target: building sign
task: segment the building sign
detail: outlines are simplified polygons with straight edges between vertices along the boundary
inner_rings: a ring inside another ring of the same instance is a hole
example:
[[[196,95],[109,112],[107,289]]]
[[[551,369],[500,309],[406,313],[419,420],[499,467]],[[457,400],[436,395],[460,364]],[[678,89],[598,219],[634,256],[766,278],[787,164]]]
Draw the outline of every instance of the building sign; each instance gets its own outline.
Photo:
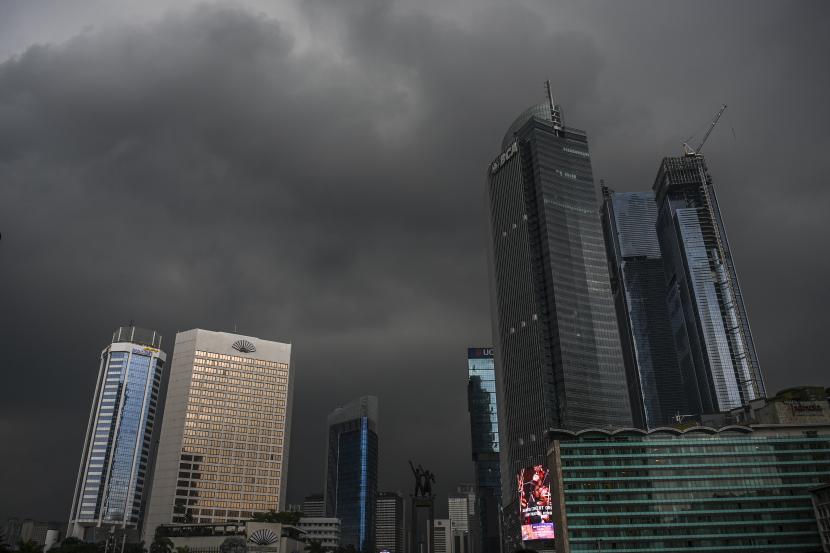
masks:
[[[133,348],[131,353],[146,356],[151,356],[154,354],[158,354],[160,350],[155,348],[147,347],[142,348]]]
[[[522,541],[554,539],[555,535],[554,524],[552,520],[553,514],[551,498],[549,470],[543,465],[537,465],[533,467],[527,467],[519,471],[517,479],[521,525]]]
[[[786,401],[783,403],[790,408],[792,416],[811,416],[820,415],[823,410],[821,405],[815,402],[795,401]]]
[[[491,167],[491,174],[495,174],[504,164],[518,152],[518,147],[517,142],[513,142],[503,153],[492,162]]]
[[[494,354],[493,353],[494,348],[490,347],[486,348],[468,348],[468,359],[486,359],[493,358]]]

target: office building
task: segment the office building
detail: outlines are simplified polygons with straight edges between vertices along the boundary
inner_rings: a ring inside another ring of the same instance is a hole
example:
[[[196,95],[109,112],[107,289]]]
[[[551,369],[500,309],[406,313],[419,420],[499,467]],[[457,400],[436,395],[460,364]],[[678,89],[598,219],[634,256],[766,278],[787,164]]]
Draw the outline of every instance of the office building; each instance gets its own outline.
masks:
[[[810,490],[817,525],[819,532],[824,553],[830,553],[830,483],[824,483]]]
[[[450,519],[436,519],[433,521],[434,529],[434,550],[431,552],[417,552],[420,553],[453,553],[453,540],[452,527]]]
[[[487,169],[487,194],[490,223],[489,253],[493,328],[496,364],[503,506],[517,501],[515,481],[520,469],[544,463],[546,452],[544,434],[549,427],[574,429],[633,425],[621,352],[586,132],[564,125],[560,107],[554,104],[549,92],[547,102],[524,111],[509,128],[502,143],[502,152]],[[504,540],[517,539],[519,528],[512,528]],[[505,541],[508,548],[515,548],[517,543]]]
[[[279,511],[284,508],[293,384],[293,371],[290,366],[291,345],[242,335],[194,329],[177,334],[168,387],[157,462],[144,532],[145,543],[152,541],[156,528],[161,524],[182,523],[214,524],[249,520],[256,512]]]
[[[764,384],[737,276],[713,184],[703,156],[693,154],[680,157],[663,159],[653,186],[658,210],[657,231],[668,288],[668,304],[678,357],[684,380],[690,384],[703,413],[726,411],[765,396]]]
[[[325,499],[323,494],[311,494],[306,496],[301,506],[300,510],[305,516],[312,517],[326,517]]]
[[[377,497],[376,526],[376,550],[380,552],[399,553],[405,553],[405,528],[404,497],[400,492],[386,491],[380,491]]]
[[[468,348],[468,410],[469,414],[475,479],[474,490],[475,502],[473,523],[470,530],[470,548],[473,553],[500,553],[500,524],[499,513],[501,506],[501,485],[499,465],[499,444],[496,382],[493,347],[484,348]]]
[[[145,508],[150,483],[148,477],[154,441],[157,437],[157,414],[161,381],[166,358],[166,353],[160,350],[161,337],[157,332],[129,326],[116,329],[108,346],[101,351],[98,375],[69,518],[68,535],[91,541],[100,541],[113,528],[132,531],[131,539],[137,538]]]
[[[378,470],[378,399],[373,396],[364,396],[333,411],[328,417],[328,448],[325,498],[327,515],[341,519],[341,545],[352,545],[359,551],[366,553],[375,551],[375,536]]]
[[[635,426],[641,428],[652,428],[671,425],[676,415],[700,414],[701,410],[696,395],[688,392],[695,388],[694,383],[686,382],[679,366],[668,308],[666,278],[656,230],[657,208],[653,191],[616,193],[603,186],[602,219],[611,279],[611,289],[615,306],[628,384],[629,397]]]
[[[714,428],[698,426],[684,430],[660,429],[648,431],[634,428],[612,431],[591,428],[579,431],[553,430],[548,435],[550,444],[548,464],[556,553],[586,551],[681,551],[685,552],[722,551],[820,551],[821,543],[811,500],[811,489],[830,480],[830,426],[755,425]]]
[[[340,519],[331,517],[313,517],[303,516],[296,526],[304,532],[304,539],[307,544],[313,541],[319,542],[325,551],[331,551],[335,549],[340,545]]]

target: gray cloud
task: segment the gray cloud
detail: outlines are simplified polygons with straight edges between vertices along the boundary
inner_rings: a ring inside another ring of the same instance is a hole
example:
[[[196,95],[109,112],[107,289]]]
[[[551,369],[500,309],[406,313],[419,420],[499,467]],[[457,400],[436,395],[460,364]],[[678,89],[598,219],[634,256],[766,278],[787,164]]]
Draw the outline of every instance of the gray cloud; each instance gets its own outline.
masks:
[[[822,62],[828,11],[823,4],[706,4],[687,7],[648,3],[486,5],[463,2],[421,9],[370,0],[333,3],[317,0],[296,4],[296,17],[266,15],[262,6],[209,3],[128,22],[89,13],[91,28],[64,42],[65,26],[32,26],[32,38],[0,67],[0,320],[5,386],[0,387],[0,440],[14,451],[0,462],[0,515],[66,517],[101,347],[113,329],[131,319],[162,331],[170,348],[176,331],[196,327],[239,331],[294,343],[297,385],[288,500],[322,489],[325,414],[360,393],[375,393],[381,398],[381,486],[394,489],[409,486],[405,459],[415,457],[438,472],[440,493],[471,477],[466,412],[465,346],[490,342],[482,175],[512,117],[541,97],[543,78],[551,78],[568,123],[590,132],[596,173],[621,191],[648,188],[661,156],[674,154],[688,134],[703,126],[722,101],[731,106],[707,147],[770,389],[810,382],[825,383],[818,348],[828,322],[828,295],[822,282],[830,275],[823,239],[828,232],[825,158],[828,78]],[[15,3],[14,21],[32,21],[25,7]]]

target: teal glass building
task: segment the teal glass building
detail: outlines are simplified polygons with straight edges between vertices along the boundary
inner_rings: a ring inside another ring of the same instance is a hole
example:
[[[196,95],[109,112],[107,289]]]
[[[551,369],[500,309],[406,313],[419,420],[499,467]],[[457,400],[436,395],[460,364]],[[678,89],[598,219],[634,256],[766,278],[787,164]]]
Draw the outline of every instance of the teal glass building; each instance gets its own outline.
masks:
[[[557,553],[588,551],[638,552],[645,551],[721,552],[776,551],[819,552],[822,548],[809,490],[830,480],[830,426],[753,425],[721,428],[695,427],[684,430],[665,428],[648,431],[633,429],[616,430],[551,431],[548,464],[551,471],[551,494],[557,535],[555,544]]]

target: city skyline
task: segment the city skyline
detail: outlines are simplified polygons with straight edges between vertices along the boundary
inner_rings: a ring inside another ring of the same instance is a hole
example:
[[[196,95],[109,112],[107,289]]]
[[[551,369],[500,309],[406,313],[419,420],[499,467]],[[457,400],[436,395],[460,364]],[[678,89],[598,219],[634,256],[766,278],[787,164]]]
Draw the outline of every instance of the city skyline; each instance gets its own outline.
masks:
[[[588,131],[596,177],[618,191],[649,189],[661,158],[679,154],[682,141],[709,122],[719,104],[731,105],[706,147],[769,394],[792,384],[822,384],[820,345],[830,319],[823,282],[830,273],[822,252],[828,199],[823,183],[827,80],[822,61],[827,8],[819,3],[674,6],[640,2],[637,9],[564,4],[549,8],[523,2],[509,10],[487,2],[477,11],[464,2],[416,7],[308,3],[295,11],[277,12],[262,3],[242,2],[238,7],[181,5],[171,14],[157,1],[132,9],[92,1],[56,7],[37,2],[8,2],[0,10],[0,269],[3,370],[7,383],[0,392],[0,440],[17,448],[0,466],[0,516],[66,519],[98,372],[89,363],[113,328],[132,319],[167,336],[194,326],[290,341],[298,364],[296,420],[308,421],[292,439],[288,502],[320,489],[326,412],[356,396],[372,393],[385,403],[379,480],[384,489],[410,489],[409,457],[436,471],[439,495],[473,479],[465,401],[464,346],[490,343],[481,176],[510,120],[542,95],[541,81],[549,77],[568,121]],[[427,382],[437,390],[426,410],[418,393]],[[654,48],[655,44],[686,44],[689,63],[679,64],[683,49]],[[693,29],[708,28],[706,41]]]

